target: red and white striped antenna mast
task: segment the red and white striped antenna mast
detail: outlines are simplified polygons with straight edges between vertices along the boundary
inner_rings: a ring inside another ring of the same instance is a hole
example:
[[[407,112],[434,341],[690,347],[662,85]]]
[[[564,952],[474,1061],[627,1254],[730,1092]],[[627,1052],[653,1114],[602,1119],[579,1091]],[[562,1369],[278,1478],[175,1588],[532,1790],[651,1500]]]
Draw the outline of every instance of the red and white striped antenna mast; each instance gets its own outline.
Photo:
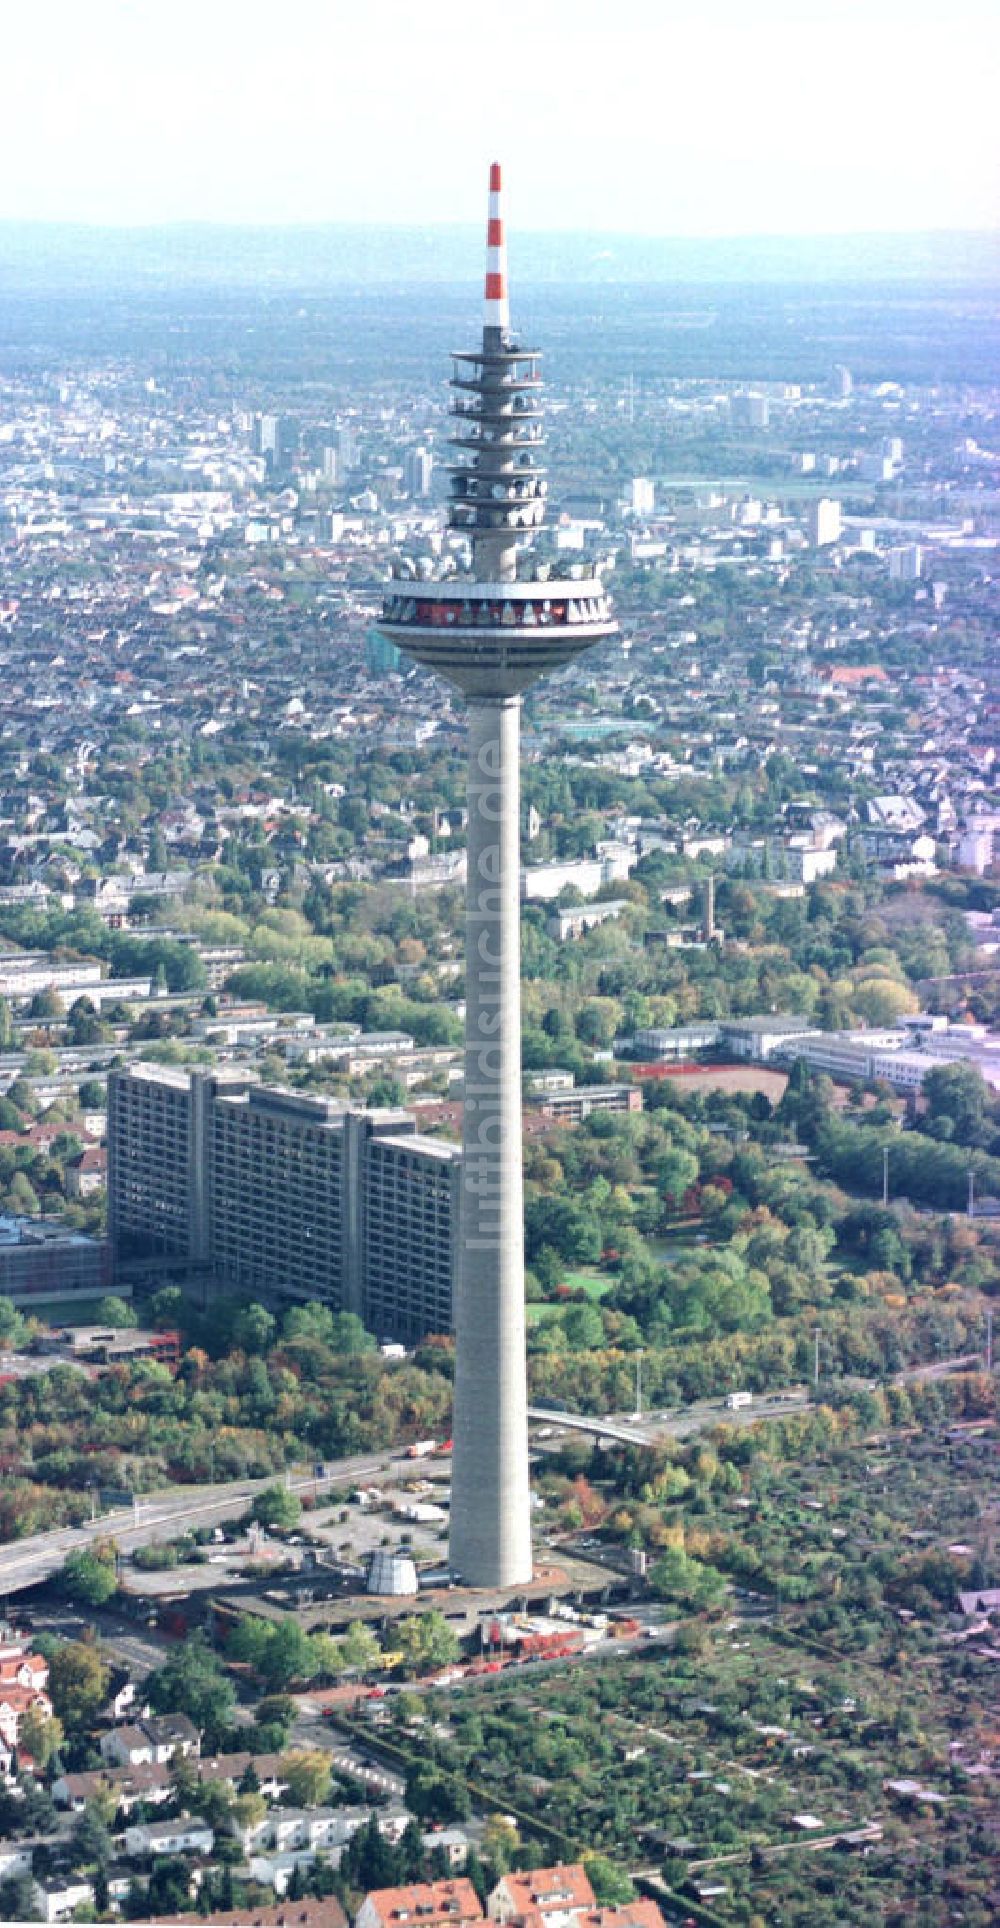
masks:
[[[509,328],[509,307],[506,241],[503,213],[502,172],[500,162],[493,162],[490,168],[484,312],[484,328],[506,333]]]

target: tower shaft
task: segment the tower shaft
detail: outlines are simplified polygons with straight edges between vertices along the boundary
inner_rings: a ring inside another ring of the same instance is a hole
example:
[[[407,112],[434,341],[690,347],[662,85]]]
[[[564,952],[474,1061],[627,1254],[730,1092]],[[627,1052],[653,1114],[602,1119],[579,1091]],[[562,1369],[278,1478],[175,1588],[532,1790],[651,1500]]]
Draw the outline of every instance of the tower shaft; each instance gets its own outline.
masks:
[[[530,1581],[532,1571],[525,1340],[521,1134],[518,754],[520,693],[548,671],[561,668],[617,630],[602,583],[588,568],[521,574],[518,557],[544,520],[547,484],[539,459],[543,437],[539,355],[510,334],[500,168],[491,167],[482,347],[454,353],[450,527],[472,547],[471,572],[429,580],[402,566],[385,597],[380,628],[402,650],[464,691],[469,703],[468,862],[466,953],[466,1037],[461,1236],[454,1309],[456,1344],[450,1556],[455,1573],[472,1586],[515,1587]]]
[[[457,1285],[454,1435],[450,1552],[454,1571],[478,1585],[507,1586],[530,1580],[532,1571],[526,1394],[521,1121],[519,922],[519,697],[475,699],[469,706],[468,869],[466,936],[466,1029],[461,1242],[462,1258]]]

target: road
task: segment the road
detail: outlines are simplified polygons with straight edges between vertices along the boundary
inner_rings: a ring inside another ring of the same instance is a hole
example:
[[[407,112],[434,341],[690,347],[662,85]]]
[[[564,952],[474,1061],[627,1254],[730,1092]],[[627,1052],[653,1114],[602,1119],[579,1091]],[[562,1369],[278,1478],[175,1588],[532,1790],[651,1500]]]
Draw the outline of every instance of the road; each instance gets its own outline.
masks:
[[[816,1396],[822,1401],[827,1382],[821,1381],[818,1390],[799,1386],[756,1395],[748,1406],[729,1408],[724,1398],[702,1399],[684,1407],[642,1414],[612,1413],[600,1416],[570,1413],[560,1409],[529,1407],[530,1420],[550,1427],[553,1432],[574,1431],[619,1442],[641,1445],[654,1444],[660,1437],[684,1438],[721,1425],[741,1427],[802,1412]],[[831,1383],[851,1389],[874,1389],[883,1384],[905,1385],[929,1381],[981,1367],[983,1362],[981,1354],[969,1354],[901,1369],[884,1379],[872,1380],[846,1376]]]
[[[194,1525],[213,1527],[242,1514],[257,1493],[274,1484],[277,1476],[223,1484],[180,1487],[137,1497],[133,1507],[118,1508],[83,1526],[59,1528],[0,1548],[0,1599],[31,1587],[57,1574],[69,1552],[81,1550],[98,1540],[113,1538],[123,1552]],[[745,1426],[803,1411],[809,1395],[800,1387],[756,1397],[750,1406],[731,1410],[719,1399],[698,1401],[684,1408],[638,1416],[622,1413],[601,1416],[572,1414],[553,1409],[531,1408],[531,1418],[558,1431],[568,1430],[645,1445],[664,1437],[685,1438],[719,1425]],[[310,1475],[289,1480],[290,1490],[301,1493],[350,1485],[385,1474],[401,1455],[385,1451],[326,1463],[322,1482]],[[977,1354],[904,1369],[891,1377],[899,1385],[939,1376],[980,1363]]]
[[[113,1539],[124,1553],[162,1537],[166,1531],[182,1532],[192,1525],[213,1527],[243,1514],[256,1494],[277,1482],[273,1477],[213,1485],[179,1487],[137,1497],[132,1507],[121,1507],[79,1527],[66,1527],[30,1537],[0,1549],[0,1598],[33,1586],[59,1572],[69,1552],[84,1550],[96,1541]],[[311,1476],[290,1479],[288,1483],[292,1492],[311,1492],[380,1475],[390,1466],[391,1454],[387,1452],[326,1463],[322,1482]]]
[[[650,1445],[663,1437],[684,1438],[721,1424],[741,1426],[784,1417],[803,1410],[808,1405],[808,1394],[801,1386],[768,1395],[757,1395],[751,1405],[734,1409],[727,1407],[725,1399],[716,1398],[697,1401],[683,1408],[649,1412],[642,1415],[618,1413],[601,1416],[573,1414],[563,1410],[529,1407],[529,1417],[535,1422],[543,1422],[555,1432],[576,1431],[619,1443]]]
[[[533,1406],[528,1408],[529,1420],[546,1424],[554,1428],[574,1430],[624,1443],[649,1444],[651,1439],[642,1420],[625,1415],[598,1416],[570,1414],[561,1410]]]

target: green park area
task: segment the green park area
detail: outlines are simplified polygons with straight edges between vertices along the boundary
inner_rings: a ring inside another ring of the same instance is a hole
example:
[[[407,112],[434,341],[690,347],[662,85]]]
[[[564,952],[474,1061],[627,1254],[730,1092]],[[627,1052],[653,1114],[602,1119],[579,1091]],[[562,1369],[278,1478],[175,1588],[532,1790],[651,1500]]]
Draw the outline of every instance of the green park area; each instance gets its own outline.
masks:
[[[864,1414],[821,1412],[744,1433],[720,1428],[713,1440],[661,1454],[586,1450],[589,1473],[576,1473],[575,1488],[600,1536],[613,1540],[626,1525],[612,1497],[631,1487],[634,1524],[661,1546],[649,1577],[665,1608],[666,1632],[632,1654],[487,1681],[388,1712],[397,1743],[426,1750],[442,1771],[486,1783],[499,1808],[531,1817],[551,1849],[569,1857],[583,1844],[698,1909],[707,1895],[705,1920],[806,1928],[880,1928],[884,1922],[958,1919],[985,1927],[990,1921],[990,1784],[975,1769],[988,1733],[993,1660],[976,1642],[956,1637],[958,1592],[978,1580],[996,1489],[999,1437],[993,1420],[919,1426],[904,1401],[895,1424],[873,1433]]]

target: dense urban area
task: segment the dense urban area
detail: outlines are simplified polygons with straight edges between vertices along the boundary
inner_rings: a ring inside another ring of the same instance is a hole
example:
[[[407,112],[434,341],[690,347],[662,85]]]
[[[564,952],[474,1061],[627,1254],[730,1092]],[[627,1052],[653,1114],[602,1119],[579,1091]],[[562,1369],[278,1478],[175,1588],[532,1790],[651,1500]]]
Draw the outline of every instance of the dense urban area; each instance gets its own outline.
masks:
[[[477,311],[470,290],[234,282],[0,283],[0,1920],[281,1922],[312,1927],[680,1928],[988,1926],[1000,1910],[1000,1457],[993,1315],[1000,1293],[1000,401],[996,310],[988,285],[525,286],[518,319],[544,355],[549,511],[535,554],[553,580],[596,567],[613,598],[619,637],[528,692],[523,713],[521,889],[525,1226],[535,1577],[487,1600],[447,1567],[454,1257],[461,1177],[465,740],[462,699],[403,659],[376,628],[388,580],[417,600],[468,559],[449,529],[447,354]]]

